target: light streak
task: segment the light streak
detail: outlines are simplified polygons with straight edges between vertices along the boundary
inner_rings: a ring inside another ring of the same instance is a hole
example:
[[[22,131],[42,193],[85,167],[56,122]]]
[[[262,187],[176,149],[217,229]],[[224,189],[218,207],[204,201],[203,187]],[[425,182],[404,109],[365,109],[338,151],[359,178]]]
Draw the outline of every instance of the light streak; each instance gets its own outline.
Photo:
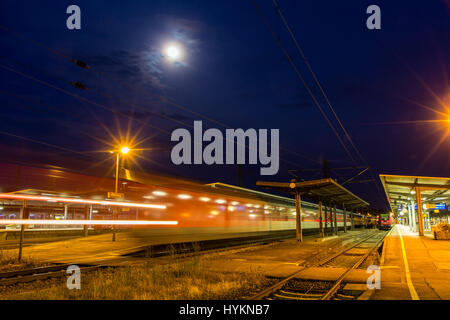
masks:
[[[101,200],[81,199],[71,198],[57,197],[53,197],[34,195],[9,194],[5,193],[0,193],[0,199],[26,200],[36,201],[59,202],[70,203],[87,204],[91,204],[107,206],[133,207],[142,208],[162,209],[166,209],[165,205],[154,204],[138,203],[129,202],[111,201]]]
[[[152,194],[158,196],[166,196],[167,194],[167,192],[161,191],[153,191]]]
[[[54,220],[32,219],[0,219],[0,225],[177,225],[179,221],[157,221],[123,220]]]

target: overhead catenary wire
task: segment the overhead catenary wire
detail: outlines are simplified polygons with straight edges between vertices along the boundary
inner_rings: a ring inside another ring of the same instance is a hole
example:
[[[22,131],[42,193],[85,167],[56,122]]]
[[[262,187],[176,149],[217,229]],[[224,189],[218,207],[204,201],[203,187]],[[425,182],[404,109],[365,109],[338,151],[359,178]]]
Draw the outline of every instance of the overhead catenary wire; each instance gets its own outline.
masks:
[[[268,21],[257,4],[254,0],[250,0],[258,12],[263,21],[284,54],[308,93],[319,110],[322,115],[325,119],[341,145],[351,160],[355,165],[357,164],[353,156],[350,152],[338,133],[336,129],[322,108],[320,104],[308,85],[301,74],[287,51],[281,42],[280,38],[276,35]]]
[[[324,98],[329,108],[332,112],[347,139],[358,156],[362,163],[368,166],[368,163],[362,155],[356,146],[351,137],[338,116],[325,91],[323,87],[317,77],[304,53],[287,21],[284,16],[276,0],[272,0],[275,8],[297,49],[306,66],[310,72],[316,84]],[[379,186],[376,182],[377,188],[377,192],[379,196],[384,199],[384,197],[380,193]],[[370,174],[375,181],[374,173],[370,169]],[[361,173],[357,174],[360,175]]]
[[[294,35],[279,7],[276,0],[271,0],[274,4],[276,10],[280,16],[293,41],[301,56],[304,62],[311,74],[315,82],[323,96],[339,125],[342,129],[347,139],[350,143],[355,151],[363,162],[366,162],[351,138],[348,132],[343,125],[335,110],[330,101],[324,89],[319,81],[310,64]]]

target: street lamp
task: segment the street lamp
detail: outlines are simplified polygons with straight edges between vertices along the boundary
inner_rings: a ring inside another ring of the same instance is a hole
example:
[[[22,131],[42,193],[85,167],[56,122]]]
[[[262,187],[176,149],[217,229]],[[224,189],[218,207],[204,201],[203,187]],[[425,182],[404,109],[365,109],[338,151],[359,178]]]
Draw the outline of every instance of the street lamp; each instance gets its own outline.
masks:
[[[118,184],[119,172],[119,168],[120,154],[125,154],[129,153],[130,149],[130,148],[126,146],[122,146],[116,153],[116,166],[115,185],[115,193],[119,192],[118,191]],[[111,153],[114,153],[112,150]]]

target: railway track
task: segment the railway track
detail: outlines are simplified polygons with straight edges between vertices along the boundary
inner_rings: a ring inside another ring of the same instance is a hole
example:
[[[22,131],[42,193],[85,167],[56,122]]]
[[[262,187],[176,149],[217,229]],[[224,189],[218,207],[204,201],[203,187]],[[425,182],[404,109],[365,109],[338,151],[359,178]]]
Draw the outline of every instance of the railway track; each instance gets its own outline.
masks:
[[[302,269],[281,280],[257,294],[249,298],[249,300],[257,300],[266,299],[271,300],[275,299],[282,300],[327,300],[334,299],[351,300],[355,297],[345,295],[338,292],[343,282],[350,272],[362,265],[367,258],[379,247],[387,233],[388,232],[373,232],[368,236],[356,241],[347,247],[334,254],[333,254],[318,262]],[[346,266],[346,270],[334,281],[302,280],[296,279],[297,276],[309,268],[318,267],[325,267],[331,265],[339,259],[339,258],[350,258],[351,262]],[[358,249],[366,251],[362,254],[357,254],[347,255],[353,249]]]
[[[68,275],[66,272],[67,268],[70,264],[62,264],[60,265],[48,266],[0,273],[0,287],[14,285],[20,283],[25,283],[53,278],[64,277]],[[234,250],[245,249],[254,246],[267,244],[285,239],[290,237],[283,236],[281,237],[258,239],[253,239],[246,241],[241,241],[240,246],[233,242],[219,247],[215,244],[204,246],[198,251],[198,248],[192,248],[191,246],[175,248],[174,252],[177,256],[187,258],[196,255],[225,252],[229,250]],[[166,245],[150,253],[146,252],[141,252],[129,256],[163,257],[171,255]],[[111,265],[104,264],[100,265],[87,265],[79,264],[81,272],[87,272],[97,270],[104,268],[111,267]],[[330,240],[329,245],[324,252],[351,236]],[[342,253],[343,251],[338,252],[326,260],[330,260]],[[315,259],[323,252],[319,252],[310,258]],[[326,261],[323,260],[316,265],[318,266],[323,265]],[[349,250],[357,245],[355,244],[344,250]],[[307,262],[307,264],[312,264]]]
[[[26,283],[35,281],[40,280],[63,277],[69,275],[66,273],[67,267],[71,264],[63,264],[65,265],[60,265],[44,267],[40,267],[20,270],[0,273],[0,286],[9,286],[21,283]],[[110,267],[103,265],[94,266],[80,266],[81,272],[87,272],[97,270],[103,268]]]

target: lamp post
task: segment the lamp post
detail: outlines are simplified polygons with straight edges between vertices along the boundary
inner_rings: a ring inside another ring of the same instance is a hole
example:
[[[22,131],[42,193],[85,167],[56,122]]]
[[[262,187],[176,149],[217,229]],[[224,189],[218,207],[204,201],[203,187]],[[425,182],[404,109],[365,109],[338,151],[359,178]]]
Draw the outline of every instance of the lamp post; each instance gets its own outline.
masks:
[[[125,154],[129,153],[130,149],[128,148],[130,147],[124,146],[119,149],[121,150],[116,151],[116,166],[115,185],[115,192],[117,195],[118,191],[119,169],[120,163],[120,154]],[[116,233],[115,226],[113,223],[113,234],[112,241],[116,241]],[[117,208],[113,208],[113,219],[114,221],[116,216],[117,210]]]
[[[118,190],[118,183],[119,173],[119,169],[120,153],[125,154],[129,153],[130,149],[128,147],[124,146],[116,153],[116,168],[115,185],[115,191],[117,194]]]

